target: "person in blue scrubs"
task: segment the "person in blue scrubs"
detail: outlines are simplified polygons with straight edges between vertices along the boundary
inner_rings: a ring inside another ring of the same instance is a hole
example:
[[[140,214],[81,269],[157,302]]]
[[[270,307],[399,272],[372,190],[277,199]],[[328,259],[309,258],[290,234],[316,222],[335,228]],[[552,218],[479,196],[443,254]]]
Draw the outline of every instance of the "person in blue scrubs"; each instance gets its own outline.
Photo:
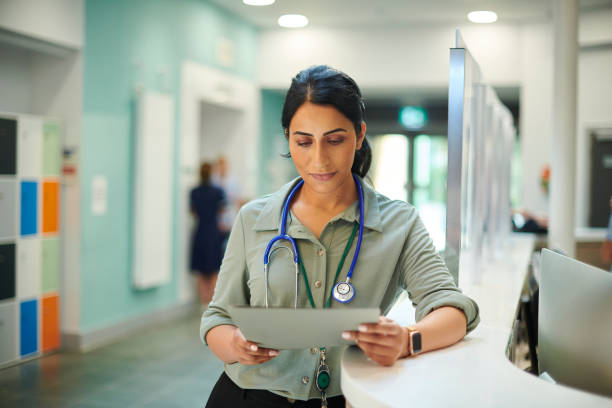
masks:
[[[200,170],[200,185],[192,190],[190,194],[190,206],[191,212],[197,219],[197,224],[193,235],[191,251],[191,270],[198,275],[198,289],[201,305],[207,305],[212,298],[222,258],[222,251],[223,235],[219,227],[219,215],[225,203],[225,195],[222,189],[210,183],[212,167],[209,163],[202,163]]]

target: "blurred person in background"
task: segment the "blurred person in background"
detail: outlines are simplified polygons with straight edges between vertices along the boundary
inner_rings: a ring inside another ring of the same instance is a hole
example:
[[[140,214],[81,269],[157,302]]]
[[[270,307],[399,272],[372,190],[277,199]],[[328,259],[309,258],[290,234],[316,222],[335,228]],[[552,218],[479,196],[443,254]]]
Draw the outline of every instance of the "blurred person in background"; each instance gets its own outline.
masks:
[[[192,190],[190,194],[190,210],[196,219],[197,224],[192,237],[191,258],[190,265],[193,272],[197,274],[198,284],[198,290],[200,301],[203,306],[208,304],[212,298],[222,258],[222,251],[223,235],[220,229],[220,223],[219,216],[225,205],[225,194],[223,190],[211,183],[212,164],[204,162],[200,167],[200,185]]]
[[[242,197],[240,185],[236,179],[230,175],[228,161],[225,156],[219,156],[215,164],[212,176],[212,183],[221,188],[226,193],[226,204],[221,212],[219,226],[223,235],[223,252],[225,249],[228,237],[236,217],[240,208],[245,202]]]

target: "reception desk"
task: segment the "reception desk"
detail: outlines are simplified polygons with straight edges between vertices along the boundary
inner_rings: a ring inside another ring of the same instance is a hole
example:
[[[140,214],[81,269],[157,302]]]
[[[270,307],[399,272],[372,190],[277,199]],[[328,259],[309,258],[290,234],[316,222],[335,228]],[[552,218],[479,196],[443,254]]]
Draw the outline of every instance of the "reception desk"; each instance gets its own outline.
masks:
[[[461,259],[459,287],[480,305],[481,324],[463,340],[457,344],[448,348],[397,361],[392,367],[382,367],[370,360],[356,347],[350,348],[343,354],[341,382],[343,393],[352,407],[460,407],[464,406],[483,407],[560,406],[612,407],[612,399],[544,381],[519,369],[508,360],[506,351],[510,342],[520,297],[535,239],[531,235],[518,234],[513,236],[506,254],[498,260],[477,266],[470,259]],[[389,315],[404,326],[414,322],[414,310],[410,302],[406,300],[397,305]]]

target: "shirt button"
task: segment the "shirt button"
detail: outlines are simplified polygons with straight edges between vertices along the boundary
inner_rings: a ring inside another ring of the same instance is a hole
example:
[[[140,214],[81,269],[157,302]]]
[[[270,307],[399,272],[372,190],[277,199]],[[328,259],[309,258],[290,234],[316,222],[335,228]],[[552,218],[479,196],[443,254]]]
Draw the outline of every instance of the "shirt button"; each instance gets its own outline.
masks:
[[[320,288],[322,283],[320,282],[322,281],[318,280],[314,282],[314,284],[316,288]]]
[[[303,378],[302,376],[302,383],[304,384],[308,384],[309,380],[309,377],[308,376],[304,376]]]
[[[311,348],[310,350],[312,354],[316,354],[318,350],[316,347]]]
[[[317,253],[319,255],[317,256],[322,256],[324,254],[324,250],[321,248],[320,248]]]

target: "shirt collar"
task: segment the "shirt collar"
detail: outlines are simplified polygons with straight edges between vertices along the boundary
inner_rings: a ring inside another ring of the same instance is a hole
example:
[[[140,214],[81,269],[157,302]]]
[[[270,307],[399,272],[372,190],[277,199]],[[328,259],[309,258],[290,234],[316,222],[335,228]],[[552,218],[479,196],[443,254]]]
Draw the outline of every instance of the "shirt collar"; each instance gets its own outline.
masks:
[[[270,195],[265,206],[257,218],[253,229],[256,231],[279,230],[283,206],[287,197],[291,190],[301,178],[297,178],[283,186],[276,192]],[[365,218],[364,227],[375,231],[382,232],[382,224],[376,191],[365,181],[362,178],[358,177],[363,189],[364,195],[364,208]],[[333,218],[333,220],[342,219],[351,222],[359,220],[359,206],[357,201],[342,213]]]

